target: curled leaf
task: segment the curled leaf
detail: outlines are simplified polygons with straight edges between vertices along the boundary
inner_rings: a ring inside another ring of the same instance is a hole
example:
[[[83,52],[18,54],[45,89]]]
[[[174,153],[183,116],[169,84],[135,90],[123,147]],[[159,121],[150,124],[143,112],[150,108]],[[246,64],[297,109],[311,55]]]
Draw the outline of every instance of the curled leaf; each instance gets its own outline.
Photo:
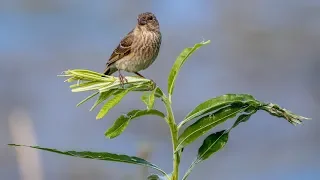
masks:
[[[279,105],[271,103],[267,103],[269,104],[264,104],[261,108],[261,109],[266,111],[270,114],[277,117],[286,119],[290,123],[294,125],[296,125],[301,124],[303,120],[308,120],[311,118],[302,117],[304,116],[297,115],[291,112],[290,111],[280,107]]]

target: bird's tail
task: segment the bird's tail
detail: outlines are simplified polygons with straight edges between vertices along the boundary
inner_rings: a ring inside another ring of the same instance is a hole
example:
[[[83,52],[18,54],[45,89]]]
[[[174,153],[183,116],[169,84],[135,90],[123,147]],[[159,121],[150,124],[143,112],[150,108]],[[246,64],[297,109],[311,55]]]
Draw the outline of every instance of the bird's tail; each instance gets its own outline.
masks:
[[[109,75],[109,76],[113,74],[113,73],[117,71],[117,69],[116,68],[112,68],[109,66],[107,66],[106,69],[105,69],[103,74],[105,75]]]

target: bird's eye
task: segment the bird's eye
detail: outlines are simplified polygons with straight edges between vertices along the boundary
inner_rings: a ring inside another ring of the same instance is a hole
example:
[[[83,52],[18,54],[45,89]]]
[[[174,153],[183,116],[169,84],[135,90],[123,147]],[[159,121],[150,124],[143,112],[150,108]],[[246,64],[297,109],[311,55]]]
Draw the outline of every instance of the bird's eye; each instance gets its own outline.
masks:
[[[154,17],[150,16],[149,15],[148,20],[153,20],[153,18]]]

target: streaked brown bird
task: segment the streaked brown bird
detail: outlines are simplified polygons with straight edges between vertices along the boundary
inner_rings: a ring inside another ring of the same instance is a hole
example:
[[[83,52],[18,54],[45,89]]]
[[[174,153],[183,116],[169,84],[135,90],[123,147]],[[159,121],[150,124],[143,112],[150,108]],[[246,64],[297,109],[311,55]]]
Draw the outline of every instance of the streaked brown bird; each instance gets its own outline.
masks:
[[[111,75],[118,70],[119,74],[119,78],[121,83],[128,80],[121,74],[121,70],[134,73],[139,76],[145,78],[138,72],[147,68],[154,62],[158,55],[160,48],[162,39],[158,20],[154,14],[150,12],[146,12],[138,15],[136,27],[128,33],[121,41],[111,55],[106,65],[107,66],[104,72],[105,75]]]

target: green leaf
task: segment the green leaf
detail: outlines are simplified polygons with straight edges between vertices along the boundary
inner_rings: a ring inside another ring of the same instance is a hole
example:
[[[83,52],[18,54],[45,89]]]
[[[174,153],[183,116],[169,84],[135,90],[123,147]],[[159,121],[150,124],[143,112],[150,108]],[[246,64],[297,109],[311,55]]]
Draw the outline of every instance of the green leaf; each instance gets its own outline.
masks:
[[[80,102],[76,105],[77,107],[81,105],[95,96],[100,92],[96,92],[92,94]]]
[[[104,105],[101,109],[96,117],[96,119],[100,119],[104,117],[109,111],[111,109],[119,103],[124,97],[132,88],[128,89],[126,89],[126,90],[119,93],[115,95],[106,103]]]
[[[115,81],[115,78],[111,76],[109,76],[101,77],[104,75],[93,71],[82,69],[73,69],[75,70],[71,70],[65,71],[63,76],[69,76],[74,77],[78,79],[90,81],[98,81],[111,82]]]
[[[174,88],[175,84],[175,81],[180,70],[182,66],[186,61],[191,54],[192,54],[198,49],[202,46],[207,44],[211,42],[210,41],[209,39],[208,41],[195,44],[193,47],[190,47],[183,50],[177,58],[172,68],[168,78],[168,92],[170,97],[173,93]]]
[[[198,154],[197,157],[190,166],[182,179],[183,180],[185,180],[189,175],[192,171],[196,164],[197,164],[207,159],[212,155],[222,149],[223,149],[227,142],[228,141],[229,131],[223,130],[224,131],[217,132],[212,134],[205,138],[202,145],[201,146],[198,150]]]
[[[120,80],[117,79],[117,80],[108,86],[100,88],[99,91],[102,92],[108,91],[111,89],[123,89],[123,86],[125,89],[134,88],[134,90],[140,90],[138,91],[144,90],[145,92],[148,88],[149,91],[154,84],[151,80],[143,78],[137,77],[133,77],[127,76],[125,77],[128,81],[128,83],[126,83],[123,85],[122,85]]]
[[[111,96],[112,96],[115,91],[118,91],[116,90],[112,90],[108,91],[100,93],[100,94],[98,98],[95,102],[93,106],[91,107],[90,111],[94,110],[96,107],[104,101],[106,100]]]
[[[167,179],[163,176],[157,175],[158,174],[153,174],[149,176],[148,176],[147,180],[164,180]]]
[[[104,78],[101,76],[105,76],[104,74],[89,70],[85,69],[76,69],[72,70],[69,70],[73,72],[71,73],[80,73],[94,76],[95,77]],[[112,76],[107,76],[110,77]]]
[[[253,107],[249,107],[244,111],[249,114],[244,114],[240,115],[234,123],[232,127],[233,128],[234,128],[240,124],[241,123],[245,122],[249,120],[251,116],[252,115],[257,112],[257,109]]]
[[[78,79],[74,77],[71,77],[67,79],[63,82],[70,82],[68,83],[73,82],[78,80]]]
[[[229,132],[225,130],[222,131],[218,132],[217,132],[210,135],[204,140],[202,146],[199,148],[196,163],[198,163],[207,159],[213,154],[216,152],[220,150],[224,147],[228,140]]]
[[[100,90],[98,89],[109,85],[110,85],[110,82],[104,82],[90,81],[92,82],[87,82],[79,84],[74,84],[70,86],[72,92],[79,92],[95,90]]]
[[[255,107],[250,106],[243,111],[248,114],[243,114],[239,116],[233,125],[229,130],[225,130],[211,134],[204,140],[202,145],[199,149],[198,151],[198,155],[196,159],[191,165],[185,174],[182,180],[185,180],[189,175],[195,166],[197,164],[207,159],[215,153],[222,149],[225,145],[227,143],[230,131],[238,125],[243,122],[244,122],[248,121],[251,116],[252,115],[257,112],[257,108]]]
[[[148,109],[152,109],[154,106],[155,98],[155,94],[157,89],[152,90],[154,91],[148,92],[144,92],[142,96],[141,95],[141,100],[146,104],[147,108]]]
[[[80,158],[85,158],[89,159],[100,160],[118,162],[133,164],[149,167],[157,170],[164,174],[165,176],[169,176],[166,173],[157,166],[141,158],[133,156],[122,155],[120,154],[116,154],[105,152],[100,152],[80,151],[63,151],[55,149],[47,148],[36,146],[32,146],[13,144],[8,144],[9,146],[24,147],[33,148],[60,154],[77,157]]]
[[[223,108],[217,111],[212,114],[205,116],[201,118],[191,125],[185,129],[183,133],[179,136],[177,148],[176,152],[193,142],[207,132],[216,126],[224,122],[229,119],[234,117],[239,113],[243,112],[247,107],[244,106],[234,105],[224,108]]]
[[[208,100],[200,104],[193,110],[189,113],[187,115],[182,122],[178,125],[179,128],[187,122],[193,119],[206,114],[210,112],[214,111],[228,105],[236,103],[245,104],[249,104],[253,106],[259,106],[260,102],[256,100],[253,96],[246,94],[227,94],[225,95],[219,96]]]
[[[129,125],[130,121],[136,118],[147,115],[155,115],[163,118],[166,116],[161,112],[160,111],[153,109],[149,109],[151,110],[133,110],[128,113],[124,115],[121,115],[107,131],[105,132],[105,136],[106,136],[111,139],[116,137],[120,135],[127,127]]]
[[[155,97],[159,98],[163,96],[164,94],[162,90],[158,87],[156,87],[155,90]]]

